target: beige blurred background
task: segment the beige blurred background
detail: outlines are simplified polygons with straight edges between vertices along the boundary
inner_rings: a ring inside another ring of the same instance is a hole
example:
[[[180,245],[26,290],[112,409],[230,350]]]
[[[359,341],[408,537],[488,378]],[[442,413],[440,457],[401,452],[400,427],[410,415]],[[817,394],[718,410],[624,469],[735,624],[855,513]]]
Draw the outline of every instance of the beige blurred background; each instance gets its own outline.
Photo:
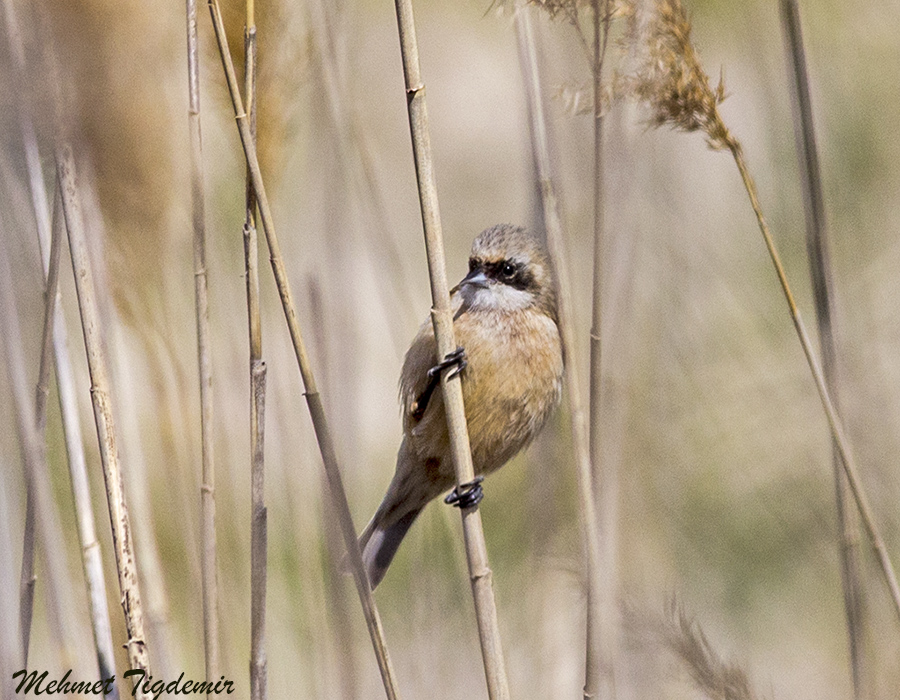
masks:
[[[674,595],[699,623],[717,652],[746,669],[760,697],[834,700],[851,696],[828,431],[816,392],[733,162],[694,135],[649,129],[643,109],[626,100],[612,105],[607,119],[605,309],[606,463],[618,466],[619,587],[622,605],[620,698],[698,698],[685,670],[650,632]],[[49,47],[57,53],[95,258],[104,271],[106,342],[112,358],[115,406],[145,602],[160,634],[148,643],[154,675],[203,677],[199,557],[200,447],[191,245],[185,33],[182,3],[17,1],[33,59]],[[403,353],[430,304],[394,10],[391,3],[259,0],[260,84],[259,132],[263,171],[358,529],[362,528],[388,485],[400,436],[397,383]],[[850,2],[801,2],[834,265],[842,409],[871,499],[894,560],[900,555],[900,162],[899,5],[893,0]],[[264,358],[268,366],[266,485],[269,524],[268,671],[270,698],[376,698],[384,696],[351,580],[332,574],[335,537],[320,463],[271,271],[262,265]],[[538,226],[525,101],[511,10],[486,0],[415,2],[450,279],[462,277],[471,240],[484,227],[505,221]],[[580,697],[583,675],[583,554],[567,411],[562,407],[536,444],[488,482],[482,507],[513,697]],[[204,2],[200,4],[202,113],[213,347],[222,672],[249,696],[249,397],[242,247],[244,165]],[[721,110],[743,145],[805,319],[814,326],[786,63],[776,1],[691,1],[695,41],[708,73],[723,71],[729,95]],[[376,594],[404,698],[486,698],[457,513],[437,503],[426,510]],[[571,26],[533,9],[576,301],[580,367],[586,391],[592,244],[591,121],[564,99],[589,81],[588,66]],[[40,270],[12,80],[0,67],[0,232],[12,265],[31,386],[36,376],[42,313]],[[69,582],[62,605],[72,633],[61,645],[48,620],[40,557],[30,667],[57,670],[63,657],[85,678],[96,672],[55,389],[48,405],[48,454]],[[0,557],[4,623],[15,622],[24,507],[24,482],[7,372],[0,373]],[[120,671],[127,668],[124,633],[71,269],[65,247],[60,288],[81,393],[81,416]],[[864,545],[867,698],[895,698],[900,688],[900,629],[872,555]],[[29,77],[49,186],[53,171],[48,78],[38,70]],[[239,57],[244,5],[223,2],[233,52]],[[377,198],[360,183],[360,145],[375,174]],[[330,106],[330,88],[358,137],[350,142]],[[331,83],[323,76],[323,30],[333,36]],[[53,33],[39,32],[37,8],[47,16]],[[615,44],[610,62],[628,50]]]

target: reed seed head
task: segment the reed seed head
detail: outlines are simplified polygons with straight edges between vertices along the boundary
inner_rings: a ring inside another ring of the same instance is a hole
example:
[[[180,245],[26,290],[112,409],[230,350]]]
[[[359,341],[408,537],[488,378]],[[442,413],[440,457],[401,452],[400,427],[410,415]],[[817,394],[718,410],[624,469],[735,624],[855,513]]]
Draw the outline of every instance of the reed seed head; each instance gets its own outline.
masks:
[[[590,0],[530,0],[530,4],[536,5],[547,13],[553,19],[561,16],[571,20],[577,17],[579,10],[583,7],[591,6]]]
[[[735,142],[718,112],[718,106],[725,98],[724,82],[721,76],[716,89],[712,88],[691,42],[691,23],[681,0],[654,0],[648,9],[633,7],[629,13],[628,37],[638,48],[640,58],[633,85],[633,93],[652,108],[651,122],[655,127],[668,124],[674,128],[689,132],[702,130],[710,147],[719,150],[733,147]]]

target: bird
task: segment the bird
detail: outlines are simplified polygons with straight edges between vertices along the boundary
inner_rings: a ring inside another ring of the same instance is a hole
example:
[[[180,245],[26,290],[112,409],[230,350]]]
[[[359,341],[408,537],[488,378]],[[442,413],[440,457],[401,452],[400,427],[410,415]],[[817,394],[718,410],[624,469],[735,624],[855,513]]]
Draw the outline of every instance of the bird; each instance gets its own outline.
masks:
[[[395,472],[383,500],[357,541],[372,590],[383,578],[408,529],[429,502],[456,485],[442,392],[438,390],[441,371],[451,367],[460,377],[475,475],[480,478],[500,468],[536,437],[559,402],[562,390],[563,356],[552,271],[547,254],[536,237],[520,226],[499,224],[483,230],[473,241],[467,274],[451,292],[454,332],[460,347],[437,364],[437,345],[431,321],[424,322],[405,356],[400,379],[403,437],[398,452]]]

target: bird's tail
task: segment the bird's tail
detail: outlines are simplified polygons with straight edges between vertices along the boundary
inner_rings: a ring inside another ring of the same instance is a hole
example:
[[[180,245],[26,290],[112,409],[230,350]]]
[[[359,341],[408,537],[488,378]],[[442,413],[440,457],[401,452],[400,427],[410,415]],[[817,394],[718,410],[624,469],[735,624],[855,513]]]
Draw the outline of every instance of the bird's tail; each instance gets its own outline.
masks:
[[[374,590],[385,574],[404,537],[423,508],[422,506],[408,512],[390,524],[384,525],[386,511],[380,508],[359,539],[359,545],[371,588]]]

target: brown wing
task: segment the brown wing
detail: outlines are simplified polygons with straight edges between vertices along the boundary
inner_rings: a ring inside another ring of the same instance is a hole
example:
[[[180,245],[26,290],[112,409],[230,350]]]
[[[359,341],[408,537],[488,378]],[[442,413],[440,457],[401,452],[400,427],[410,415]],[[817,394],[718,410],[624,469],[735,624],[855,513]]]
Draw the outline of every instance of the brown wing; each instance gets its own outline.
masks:
[[[406,354],[400,380],[400,398],[405,432],[409,432],[419,421],[424,414],[427,405],[433,394],[423,397],[429,382],[427,375],[428,370],[436,364],[436,344],[431,323],[427,321],[421,328]]]

